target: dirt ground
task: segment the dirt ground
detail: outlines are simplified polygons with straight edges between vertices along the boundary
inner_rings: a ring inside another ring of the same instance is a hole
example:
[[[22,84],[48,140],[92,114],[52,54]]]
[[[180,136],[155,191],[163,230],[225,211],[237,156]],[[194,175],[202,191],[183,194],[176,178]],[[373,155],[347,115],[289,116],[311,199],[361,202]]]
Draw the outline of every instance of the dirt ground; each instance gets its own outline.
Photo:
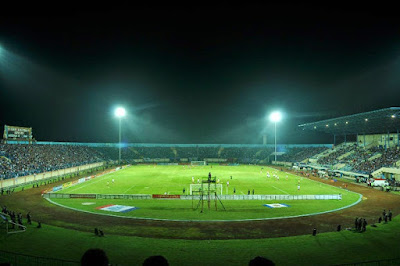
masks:
[[[354,183],[348,183],[347,189],[363,195],[362,202],[350,208],[335,212],[305,217],[273,220],[240,222],[174,222],[128,219],[84,213],[70,210],[53,205],[41,197],[41,191],[58,184],[54,183],[36,188],[28,189],[21,192],[0,196],[0,206],[6,205],[10,209],[22,213],[25,218],[27,211],[31,211],[33,221],[41,221],[43,226],[49,224],[61,227],[83,231],[92,232],[95,227],[100,228],[107,234],[130,235],[155,238],[204,239],[238,239],[267,238],[311,234],[314,226],[319,233],[324,232],[335,231],[340,223],[342,229],[353,227],[355,218],[360,217],[365,218],[369,225],[376,223],[383,210],[392,210],[394,217],[400,212],[400,196]],[[344,186],[343,182],[332,182],[314,177],[310,179],[336,186]]]

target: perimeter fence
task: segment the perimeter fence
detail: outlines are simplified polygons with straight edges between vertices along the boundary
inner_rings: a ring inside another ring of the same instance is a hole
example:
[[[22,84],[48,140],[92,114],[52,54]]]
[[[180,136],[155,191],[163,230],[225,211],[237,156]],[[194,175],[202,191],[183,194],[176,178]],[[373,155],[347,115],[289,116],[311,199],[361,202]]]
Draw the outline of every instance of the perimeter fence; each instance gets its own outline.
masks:
[[[26,255],[18,253],[3,251],[0,250],[0,263],[7,263],[11,265],[32,266],[76,266],[80,265],[80,262],[49,258],[36,256]]]
[[[89,194],[91,193],[83,194],[54,193],[47,193],[42,196],[48,198],[62,198],[66,199],[71,198],[103,199],[150,199],[154,198],[163,199],[178,199],[185,200],[200,199],[200,195],[162,195],[153,194],[155,195],[147,194]],[[222,200],[342,200],[342,194],[331,194],[329,195],[218,195],[218,198]],[[210,194],[210,198],[214,199],[215,195]],[[202,196],[207,198],[207,195]]]
[[[395,259],[390,259],[378,260],[361,262],[344,264],[339,264],[333,266],[385,266],[400,265],[400,258],[393,258]]]

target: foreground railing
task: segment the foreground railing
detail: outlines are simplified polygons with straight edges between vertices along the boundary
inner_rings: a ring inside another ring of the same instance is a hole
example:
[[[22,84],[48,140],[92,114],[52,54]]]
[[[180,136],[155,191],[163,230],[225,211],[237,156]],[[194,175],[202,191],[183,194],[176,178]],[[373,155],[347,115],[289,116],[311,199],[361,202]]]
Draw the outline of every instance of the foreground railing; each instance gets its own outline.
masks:
[[[8,263],[11,265],[20,265],[25,266],[23,265],[32,266],[47,266],[45,265],[54,266],[76,266],[80,265],[80,263],[75,261],[71,261],[51,258],[41,257],[37,256],[25,255],[17,253],[10,252],[4,251],[0,251],[0,263]]]
[[[164,199],[178,199],[185,200],[200,199],[200,195],[177,195],[139,194],[77,194],[55,193],[47,193],[42,196],[48,198],[76,198],[99,199]],[[329,195],[217,195],[218,198],[222,200],[342,200],[342,194],[331,194]],[[210,195],[211,200],[215,198],[215,195]],[[202,198],[209,197],[205,193]]]
[[[400,258],[396,258],[394,259],[388,259],[380,260],[368,261],[352,263],[344,264],[338,264],[334,266],[383,266],[396,265],[400,265]]]

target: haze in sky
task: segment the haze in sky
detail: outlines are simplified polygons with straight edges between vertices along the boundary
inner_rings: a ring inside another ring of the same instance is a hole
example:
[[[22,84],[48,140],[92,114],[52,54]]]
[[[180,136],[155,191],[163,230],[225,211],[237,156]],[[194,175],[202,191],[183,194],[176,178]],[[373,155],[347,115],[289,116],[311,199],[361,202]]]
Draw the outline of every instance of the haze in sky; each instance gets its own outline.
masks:
[[[118,120],[112,115],[116,106],[125,106],[128,115],[122,121],[122,140],[128,142],[177,143],[262,143],[262,136],[267,134],[269,143],[273,143],[273,124],[266,119],[273,110],[281,110],[284,119],[278,124],[278,143],[332,143],[332,136],[297,131],[298,124],[399,105],[400,73],[399,49],[400,45],[399,20],[396,14],[390,14],[387,7],[376,8],[289,4],[283,5],[264,5],[180,7],[176,6],[123,8],[94,11],[90,9],[73,10],[60,14],[41,12],[28,12],[8,13],[0,17],[0,124],[32,127],[36,140],[91,142],[118,142]]]

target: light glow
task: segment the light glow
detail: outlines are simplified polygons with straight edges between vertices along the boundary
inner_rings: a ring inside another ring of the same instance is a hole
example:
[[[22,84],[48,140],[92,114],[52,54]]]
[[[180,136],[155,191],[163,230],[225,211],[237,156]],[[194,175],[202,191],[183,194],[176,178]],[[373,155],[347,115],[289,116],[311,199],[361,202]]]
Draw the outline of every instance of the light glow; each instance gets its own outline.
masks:
[[[282,114],[280,112],[274,111],[276,112],[271,113],[269,117],[269,119],[273,122],[279,122],[282,118]]]
[[[120,107],[116,108],[115,112],[115,116],[120,118],[125,116],[126,114],[126,110],[124,108]]]

